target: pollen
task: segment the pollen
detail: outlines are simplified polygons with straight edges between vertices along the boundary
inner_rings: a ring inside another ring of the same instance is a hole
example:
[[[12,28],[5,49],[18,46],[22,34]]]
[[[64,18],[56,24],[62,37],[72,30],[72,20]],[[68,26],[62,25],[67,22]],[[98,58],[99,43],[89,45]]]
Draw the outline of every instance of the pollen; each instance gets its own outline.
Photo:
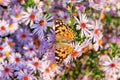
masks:
[[[8,27],[11,28],[13,28],[13,24],[11,22]]]
[[[36,62],[34,62],[34,66],[37,67],[39,66],[39,64],[36,60]]]
[[[85,23],[81,23],[80,25],[82,28],[86,28],[86,24]]]
[[[74,52],[70,55],[73,57],[75,57],[79,54],[78,53],[77,51],[72,51]]]
[[[1,26],[1,30],[5,31],[4,30],[6,29],[5,26]]]
[[[43,27],[45,25],[45,21],[44,20],[40,20],[39,23],[40,27]]]
[[[20,12],[19,14],[18,12],[15,16],[16,18],[20,18],[21,16]]]
[[[24,76],[23,80],[30,80],[29,77],[30,76]]]
[[[66,14],[64,17],[64,19],[67,19],[68,18]]]
[[[86,46],[82,48],[82,52],[84,53],[88,51],[88,46]]]
[[[46,73],[50,73],[50,72],[49,68],[46,68],[45,71]]]
[[[12,47],[14,46],[14,42],[13,41],[9,41],[8,44],[11,48]]]
[[[103,40],[101,38],[98,42],[99,45],[102,45],[103,44]]]
[[[18,58],[15,58],[15,61],[18,62],[20,61],[20,58],[16,57]]]
[[[33,14],[31,14],[29,18],[32,20],[34,20],[35,19],[35,15]]]
[[[27,35],[26,37],[26,34],[22,34],[21,37],[22,39],[26,39]]]
[[[111,68],[115,68],[116,66],[116,64],[115,63],[111,63],[110,66]]]
[[[93,45],[92,45],[90,45],[90,49],[92,49],[93,51],[94,47]]]
[[[29,51],[33,51],[33,48],[29,48]]]
[[[9,73],[10,70],[7,66],[4,71],[7,73]]]
[[[55,67],[56,69],[57,64],[56,66],[56,62],[55,64],[54,62],[50,64],[50,68],[54,69]]]
[[[5,56],[8,57],[10,54],[10,52],[5,52]]]
[[[100,32],[99,28],[98,30],[97,28],[94,33],[98,35]]]

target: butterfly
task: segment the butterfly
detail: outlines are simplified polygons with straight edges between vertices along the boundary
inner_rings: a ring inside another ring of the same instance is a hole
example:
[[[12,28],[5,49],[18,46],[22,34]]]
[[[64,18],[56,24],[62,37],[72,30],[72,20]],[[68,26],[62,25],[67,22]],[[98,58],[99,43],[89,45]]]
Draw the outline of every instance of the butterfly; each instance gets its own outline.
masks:
[[[72,30],[62,22],[62,20],[58,18],[57,20],[56,18],[55,25],[55,35],[56,39],[55,44],[56,42],[55,53],[55,58],[58,63],[62,63],[64,59],[66,59],[68,55],[72,53],[74,49],[74,47],[69,44],[70,42],[74,40],[75,36]]]

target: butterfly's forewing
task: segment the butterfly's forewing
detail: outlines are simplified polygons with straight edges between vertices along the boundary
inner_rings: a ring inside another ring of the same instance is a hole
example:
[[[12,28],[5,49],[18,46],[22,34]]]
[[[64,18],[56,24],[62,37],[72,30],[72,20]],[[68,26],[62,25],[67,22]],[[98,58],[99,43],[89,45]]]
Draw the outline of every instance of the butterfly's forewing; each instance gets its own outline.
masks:
[[[71,29],[66,26],[60,19],[57,19],[55,23],[55,36],[57,41],[70,41],[74,40],[74,34]]]

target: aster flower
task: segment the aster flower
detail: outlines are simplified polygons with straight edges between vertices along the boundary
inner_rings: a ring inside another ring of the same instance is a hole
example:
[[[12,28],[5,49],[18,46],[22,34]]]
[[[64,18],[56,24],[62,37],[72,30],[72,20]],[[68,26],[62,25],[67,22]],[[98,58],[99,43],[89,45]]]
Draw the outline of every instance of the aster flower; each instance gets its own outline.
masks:
[[[2,72],[1,78],[2,76],[3,80],[5,79],[6,80],[10,80],[11,76],[12,78],[13,76],[14,69],[12,64],[10,63],[5,62],[3,66],[0,70],[0,72]]]
[[[24,23],[24,21],[27,26],[30,22],[30,26],[32,26],[34,21],[35,21],[36,15],[37,14],[39,10],[37,9],[35,8],[37,7],[32,8],[28,7],[27,10],[28,11],[23,11],[22,14],[23,14],[22,19],[23,24]]]
[[[33,73],[28,73],[25,69],[24,73],[23,71],[20,71],[20,73],[18,77],[17,78],[17,79],[22,80],[35,80],[36,78],[31,74]]]
[[[74,48],[73,52],[64,60],[64,64],[68,64],[71,60],[72,58],[72,60],[78,58],[76,57],[80,57],[83,53],[85,53],[89,50],[89,46],[91,42],[89,41],[91,40],[87,39],[81,44],[77,43],[79,44],[74,43],[76,44],[73,43],[72,45]],[[87,43],[87,44],[86,45],[86,43]]]
[[[76,30],[81,30],[81,33],[80,33],[83,38],[84,34],[86,37],[89,37],[91,33],[91,29],[93,29],[93,27],[90,23],[85,14],[81,14],[79,11],[79,19],[76,17],[74,17],[77,23],[76,28]]]
[[[102,66],[101,69],[101,70],[105,72],[105,75],[108,75],[106,76],[110,75],[114,77],[118,75],[116,74],[119,73],[120,69],[120,63],[117,56],[112,59],[106,60],[105,59],[104,63],[99,64]]]
[[[44,61],[44,63],[42,63],[42,70],[41,68],[42,76],[43,80],[52,80],[54,76],[54,73],[49,66],[50,65],[50,61]]]
[[[39,14],[36,19],[35,22],[31,27],[33,30],[34,28],[33,33],[34,34],[40,35],[37,37],[42,38],[44,37],[44,32],[46,32],[48,26],[51,27],[52,27],[52,21],[51,23],[52,17],[51,16],[45,17],[47,16],[43,16],[42,14]]]
[[[3,36],[8,35],[9,30],[8,29],[8,23],[4,20],[0,20],[0,36]]]
[[[24,45],[23,49],[25,50],[25,55],[24,53],[25,57],[27,57],[32,58],[36,56],[36,52],[38,52],[38,50],[36,49],[34,44],[33,43],[32,41],[31,43]]]
[[[81,53],[85,53],[89,50],[89,46],[91,43],[90,39],[85,39],[85,40],[80,46],[80,50],[83,52]],[[87,44],[86,45],[86,43],[87,43]]]
[[[93,42],[97,41],[99,38],[100,37],[104,36],[102,34],[102,25],[99,21],[95,21],[93,24],[94,28],[90,36],[91,39],[93,39]]]
[[[56,62],[51,62],[49,65],[49,66],[52,70],[54,73],[59,74],[62,72],[62,68],[55,63]]]
[[[22,58],[20,57],[22,57],[20,53],[11,53],[11,58],[9,58],[9,62],[13,63],[16,68],[22,61]]]
[[[17,71],[15,71],[15,76],[18,76],[19,78],[19,74],[21,77],[21,70],[23,72],[27,71],[27,73],[32,73],[32,69],[28,66],[26,61],[24,59],[20,64],[13,68]]]
[[[106,54],[104,54],[106,53],[102,54],[98,56],[99,60],[100,65],[101,64],[105,62],[103,61],[110,61],[110,57]]]
[[[102,36],[100,36],[97,41],[93,44],[95,52],[96,51],[100,48],[98,47],[103,48],[102,44],[103,46],[103,43]]]
[[[8,29],[10,34],[13,34],[18,28],[18,23],[14,22],[10,19],[8,21]]]
[[[20,29],[16,32],[17,34],[16,35],[16,39],[21,43],[28,43],[32,40],[31,35],[28,29]]]
[[[67,12],[59,11],[58,13],[58,17],[59,15],[62,20],[63,18],[63,21],[69,21],[70,19],[70,17]]]
[[[80,47],[81,47],[79,43],[73,43],[72,46],[74,47],[74,51],[70,54],[71,57],[76,59],[76,58],[81,56],[82,54],[81,49],[80,51]]]
[[[42,61],[39,60],[39,58],[35,57],[31,60],[33,61],[29,61],[28,65],[32,70],[35,74],[37,71],[41,71],[42,68],[41,67]]]
[[[8,44],[6,43],[3,44],[4,48],[2,50],[3,56],[4,58],[8,58],[12,56],[11,55],[12,50]]]
[[[5,42],[9,45],[12,50],[12,52],[15,51],[15,44],[16,44],[13,40],[12,38],[5,38]]]
[[[21,23],[21,21],[23,14],[22,16],[23,8],[19,5],[15,5],[9,9],[9,12],[12,12],[10,13],[11,15],[10,16],[13,21],[14,22]]]

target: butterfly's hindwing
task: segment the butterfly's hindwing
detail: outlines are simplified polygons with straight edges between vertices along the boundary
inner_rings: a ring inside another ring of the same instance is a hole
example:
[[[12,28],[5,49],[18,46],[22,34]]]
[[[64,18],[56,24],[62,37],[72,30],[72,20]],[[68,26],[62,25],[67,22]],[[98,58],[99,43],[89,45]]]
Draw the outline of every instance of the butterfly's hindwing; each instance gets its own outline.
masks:
[[[68,55],[72,53],[74,49],[73,46],[70,45],[66,43],[56,43],[55,56],[57,57],[55,57],[57,61],[61,63],[65,58],[67,58]]]

